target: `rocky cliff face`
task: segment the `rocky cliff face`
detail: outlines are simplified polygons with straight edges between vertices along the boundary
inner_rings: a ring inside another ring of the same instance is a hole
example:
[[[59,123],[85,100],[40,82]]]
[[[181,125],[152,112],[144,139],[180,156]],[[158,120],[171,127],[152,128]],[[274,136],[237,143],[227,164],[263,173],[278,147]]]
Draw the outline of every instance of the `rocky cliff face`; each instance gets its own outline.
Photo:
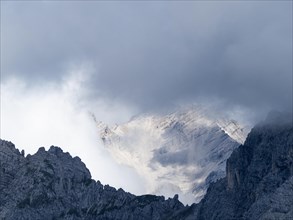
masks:
[[[211,183],[206,195],[200,203],[189,206],[184,206],[178,201],[178,197],[166,200],[162,197],[150,195],[136,196],[125,192],[121,189],[116,189],[92,180],[89,172],[79,158],[74,158],[57,147],[51,147],[47,152],[43,147],[34,155],[24,157],[24,153],[18,151],[12,143],[0,140],[0,219],[103,219],[193,219],[208,220],[219,219],[230,220],[234,219],[251,220],[262,219],[289,220],[293,219],[293,131],[292,120],[274,114],[265,122],[253,128],[244,144],[235,150],[227,161],[226,172],[226,177],[219,180],[215,183]]]
[[[226,161],[229,157],[234,149],[244,142],[247,135],[247,129],[242,125],[233,120],[209,114],[207,109],[200,107],[193,106],[179,109],[168,114],[148,114],[135,117],[127,123],[110,127],[102,123],[97,123],[100,132],[100,136],[106,148],[117,162],[131,167],[137,170],[146,183],[147,193],[169,196],[179,194],[182,202],[189,204],[200,201],[203,197],[210,183],[225,176]]]
[[[19,152],[12,143],[0,140],[0,219],[11,219],[15,220],[20,219],[160,219],[165,217],[170,214],[170,210],[180,210],[183,206],[176,196],[172,199],[165,200],[164,197],[160,197],[151,195],[137,196],[125,192],[121,189],[116,189],[107,185],[103,186],[100,182],[93,181],[88,170],[78,157],[72,158],[68,153],[64,153],[60,148],[52,146],[48,151],[41,147],[35,155],[25,157],[23,152]]]
[[[205,197],[200,203],[189,208],[184,209],[173,218],[178,219],[275,219],[293,219],[293,133],[292,118],[276,114],[269,116],[267,120],[253,128],[244,144],[235,150],[227,161],[226,172],[226,177],[211,185]]]

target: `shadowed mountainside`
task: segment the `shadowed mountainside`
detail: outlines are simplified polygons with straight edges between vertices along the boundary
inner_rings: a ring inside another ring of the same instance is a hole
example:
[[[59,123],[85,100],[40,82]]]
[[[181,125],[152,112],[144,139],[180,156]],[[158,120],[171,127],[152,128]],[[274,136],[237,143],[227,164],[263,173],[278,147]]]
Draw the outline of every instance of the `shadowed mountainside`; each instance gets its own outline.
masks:
[[[293,219],[293,133],[292,116],[289,114],[282,114],[274,112],[268,116],[266,120],[254,127],[248,136],[244,144],[235,150],[227,161],[226,170],[226,177],[212,184],[209,188],[205,197],[199,204],[193,205],[182,210],[174,216],[174,219],[226,219],[230,220],[235,219],[245,219],[249,220],[264,219]]]
[[[41,147],[35,155],[24,157],[15,147],[12,143],[0,140],[0,219],[107,219],[160,219],[170,214],[170,210],[180,210],[183,206],[176,196],[172,199],[165,200],[164,197],[149,195],[135,196],[120,189],[116,189],[107,185],[103,186],[100,182],[92,180],[89,171],[78,157],[72,158],[69,153],[65,153],[58,147],[52,147],[47,151]]]
[[[48,151],[41,147],[35,155],[29,155],[25,157],[23,152],[19,152],[11,142],[0,140],[0,219],[118,219],[223,219],[227,220],[238,219],[292,219],[293,215],[293,133],[292,118],[275,113],[270,115],[266,121],[255,126],[248,136],[244,144],[235,150],[227,161],[226,172],[226,177],[211,184],[204,198],[200,203],[189,206],[183,206],[178,200],[177,195],[172,199],[165,200],[163,197],[151,195],[135,196],[120,189],[116,189],[107,185],[103,186],[100,182],[92,180],[89,171],[78,157],[72,158],[68,153],[64,153],[60,148],[52,146]]]

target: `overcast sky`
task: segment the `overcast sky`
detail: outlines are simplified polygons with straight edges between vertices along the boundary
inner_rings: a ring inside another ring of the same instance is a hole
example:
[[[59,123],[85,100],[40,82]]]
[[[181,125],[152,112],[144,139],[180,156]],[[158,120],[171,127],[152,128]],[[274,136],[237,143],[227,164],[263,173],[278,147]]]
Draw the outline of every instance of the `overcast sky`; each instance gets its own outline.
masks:
[[[134,114],[147,111],[158,111],[180,103],[214,102],[218,105],[217,109],[224,112],[241,107],[251,114],[262,114],[271,109],[292,110],[292,1],[183,1],[161,2],[133,1],[40,1],[1,1],[1,138],[9,139],[24,147],[51,144],[69,145],[76,143],[82,144],[87,135],[93,128],[89,125],[84,127],[79,124],[89,123],[86,118],[88,111],[94,112],[98,119],[111,123],[126,121]],[[53,129],[59,134],[49,135]],[[68,134],[73,136],[69,142]],[[91,136],[91,141],[97,137]],[[93,140],[89,145],[94,146]]]
[[[209,2],[198,1],[152,2],[117,1],[111,2],[78,2],[52,2],[18,1],[16,2],[2,2],[1,21],[1,47],[2,81],[14,76],[27,81],[33,86],[40,83],[59,82],[69,73],[68,68],[73,65],[77,66],[87,62],[92,68],[91,78],[85,86],[90,89],[89,97],[94,98],[101,96],[111,99],[115,99],[135,105],[142,109],[153,109],[183,100],[194,101],[198,99],[216,97],[234,105],[238,104],[255,108],[261,105],[267,105],[271,107],[291,107],[292,99],[292,1],[284,1],[241,1],[233,2],[229,1]]]

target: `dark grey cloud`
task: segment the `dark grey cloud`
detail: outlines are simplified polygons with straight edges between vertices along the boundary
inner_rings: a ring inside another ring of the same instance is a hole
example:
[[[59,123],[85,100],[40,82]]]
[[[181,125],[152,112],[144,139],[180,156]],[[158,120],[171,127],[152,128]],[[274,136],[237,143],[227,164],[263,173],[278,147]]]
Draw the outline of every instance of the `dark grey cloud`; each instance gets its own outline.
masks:
[[[165,107],[177,102],[221,99],[227,108],[234,105],[241,105],[255,110],[266,108],[280,108],[290,109],[292,105],[292,2],[264,1],[250,2],[204,2],[200,1],[190,2],[75,2],[1,2],[1,59],[2,77],[4,81],[13,76],[19,77],[33,84],[37,83],[58,82],[66,73],[67,66],[72,63],[92,62],[96,71],[87,86],[91,91],[91,99],[100,96],[136,105],[142,109],[151,109]]]

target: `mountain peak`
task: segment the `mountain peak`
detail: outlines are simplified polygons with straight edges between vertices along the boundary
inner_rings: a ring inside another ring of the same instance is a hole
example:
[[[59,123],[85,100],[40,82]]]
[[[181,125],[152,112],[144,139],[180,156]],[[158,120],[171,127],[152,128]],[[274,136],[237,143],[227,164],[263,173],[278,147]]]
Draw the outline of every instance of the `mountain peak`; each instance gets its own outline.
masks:
[[[153,193],[165,195],[167,197],[177,193],[185,203],[189,203],[200,200],[203,196],[210,182],[212,182],[224,176],[225,170],[225,162],[235,148],[245,141],[247,133],[247,129],[235,121],[225,118],[220,118],[212,117],[205,108],[196,106],[182,108],[167,114],[145,114],[134,117],[127,123],[110,127],[102,123],[97,124],[100,136],[105,146],[117,162],[134,168],[146,180],[148,187],[147,193]]]
[[[52,146],[47,152],[44,148],[40,148],[36,154],[24,158],[15,147],[12,143],[0,140],[0,219],[97,219],[159,219],[170,214],[170,210],[178,210],[184,207],[176,196],[172,199],[165,200],[164,197],[159,197],[151,195],[135,196],[120,189],[118,190],[108,185],[103,186],[100,182],[92,180],[89,172],[83,163],[77,157],[72,158],[69,153],[64,153],[61,148]]]
[[[267,219],[292,219],[293,213],[293,193],[292,189],[293,183],[293,126],[289,120],[281,125],[273,126],[269,123],[262,123],[253,128],[244,144],[235,149],[227,161],[226,170],[226,176],[210,184],[207,193],[199,203],[184,207],[178,200],[178,194],[166,200],[163,196],[147,195],[136,196],[108,185],[103,186],[100,182],[92,180],[89,172],[79,158],[72,158],[69,153],[64,153],[60,147],[52,147],[47,151],[42,147],[36,154],[25,157],[15,147],[11,142],[0,140],[0,218],[9,220],[16,219],[133,219],[145,220],[150,219],[199,219],[203,220],[238,219],[262,220]],[[179,131],[184,133],[184,125],[179,125],[173,124]],[[206,181],[210,180],[216,172],[211,172]],[[173,171],[181,165],[172,164]],[[227,135],[220,129],[221,137]],[[212,128],[211,134],[219,129]],[[191,170],[195,175],[197,175],[196,170]],[[169,151],[162,151],[163,155]],[[173,126],[167,128],[173,130]],[[213,162],[208,161],[207,165]]]

